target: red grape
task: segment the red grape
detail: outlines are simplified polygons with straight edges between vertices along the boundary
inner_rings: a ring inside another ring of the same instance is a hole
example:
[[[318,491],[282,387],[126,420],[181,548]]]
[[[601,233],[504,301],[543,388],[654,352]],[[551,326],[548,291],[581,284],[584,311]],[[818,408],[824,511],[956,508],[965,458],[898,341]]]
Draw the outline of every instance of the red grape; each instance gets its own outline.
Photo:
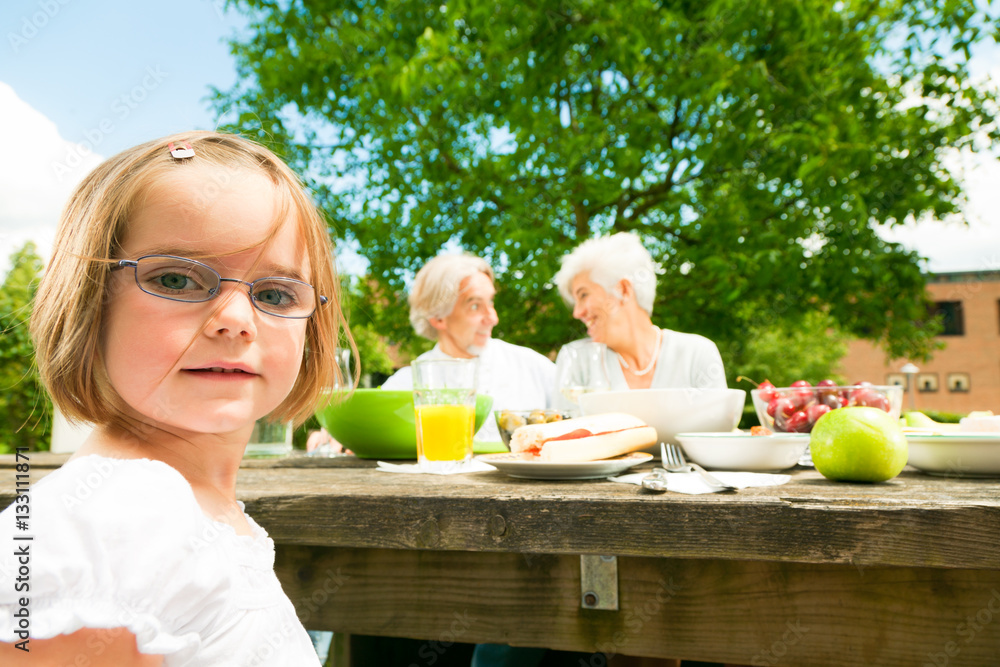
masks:
[[[822,403],[823,404],[832,409],[836,409],[842,407],[846,407],[848,400],[842,397],[836,392],[821,397]]]
[[[831,410],[831,406],[821,403],[810,406],[807,411],[809,424],[814,424],[818,419]]]
[[[770,381],[766,379],[757,386],[758,396],[766,403],[770,403],[775,396],[775,386]]]
[[[852,391],[850,395],[849,402],[849,406],[870,406],[881,396],[876,392],[867,388],[860,388]]]
[[[877,391],[873,389],[866,388],[858,391],[852,394],[849,404],[853,406],[865,406],[878,408],[888,412],[890,411],[890,405],[888,399]]]
[[[814,390],[809,382],[800,379],[799,381],[793,382],[791,386],[791,396],[795,397],[799,402],[798,407],[804,406],[807,401],[812,398],[814,394]]]
[[[796,407],[792,401],[788,398],[778,397],[770,402],[767,409],[768,415],[774,417],[776,420],[780,414],[781,418],[786,418],[796,411]]]
[[[789,417],[785,424],[785,429],[790,432],[807,432],[811,426],[807,412],[800,410]]]
[[[825,399],[830,396],[835,396],[838,392],[836,383],[832,380],[826,379],[816,384],[817,390],[817,395],[821,401],[826,402]]]

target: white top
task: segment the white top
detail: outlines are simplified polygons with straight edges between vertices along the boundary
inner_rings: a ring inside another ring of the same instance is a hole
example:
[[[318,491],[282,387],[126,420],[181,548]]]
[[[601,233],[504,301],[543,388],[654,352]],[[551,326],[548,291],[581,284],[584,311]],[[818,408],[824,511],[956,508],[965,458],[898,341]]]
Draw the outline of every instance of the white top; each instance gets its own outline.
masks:
[[[727,388],[726,380],[722,358],[715,343],[700,335],[662,329],[662,338],[660,350],[650,387],[655,388]],[[605,347],[605,364],[611,391],[621,391],[629,389],[617,355],[612,349]],[[556,358],[556,379],[567,371],[569,355],[565,351],[571,347],[593,342],[589,337],[567,344],[561,348]],[[557,387],[555,397],[557,409],[568,410],[577,407],[560,394]]]
[[[493,410],[527,410],[553,407],[552,391],[555,385],[555,366],[551,360],[530,348],[515,345],[496,339],[491,339],[478,356],[479,364],[477,392],[493,396]],[[383,383],[382,390],[412,390],[412,372],[410,367],[403,367]],[[475,440],[482,442],[497,442],[501,440],[495,419],[488,418],[475,436]],[[417,359],[452,358],[435,345],[432,349],[418,357]]]
[[[161,461],[112,459],[94,455],[75,459],[30,487],[28,530],[17,529],[16,502],[0,513],[0,580],[0,642],[16,642],[21,597],[28,597],[30,638],[45,639],[84,628],[103,629],[126,627],[135,635],[140,652],[163,655],[165,666],[319,666],[319,660],[310,640],[274,572],[274,543],[248,515],[253,536],[240,535],[230,526],[205,517],[188,482],[174,469]],[[11,582],[22,565],[14,553],[27,548],[27,590],[19,592]]]

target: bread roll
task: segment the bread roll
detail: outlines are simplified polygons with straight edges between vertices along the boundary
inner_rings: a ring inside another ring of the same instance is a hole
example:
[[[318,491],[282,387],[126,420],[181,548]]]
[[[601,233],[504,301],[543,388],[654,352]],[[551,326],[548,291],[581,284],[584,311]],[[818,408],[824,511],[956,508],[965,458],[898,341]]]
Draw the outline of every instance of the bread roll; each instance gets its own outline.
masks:
[[[540,461],[564,463],[592,461],[610,458],[643,449],[655,443],[657,438],[656,430],[638,418],[624,413],[606,413],[545,424],[529,425],[518,428],[512,435],[510,443],[511,451]]]

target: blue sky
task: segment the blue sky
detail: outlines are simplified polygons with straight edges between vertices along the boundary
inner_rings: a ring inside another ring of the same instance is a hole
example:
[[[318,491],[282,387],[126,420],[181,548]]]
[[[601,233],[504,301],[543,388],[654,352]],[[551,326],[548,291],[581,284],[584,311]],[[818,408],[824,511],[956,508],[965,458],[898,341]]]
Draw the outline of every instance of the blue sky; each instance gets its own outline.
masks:
[[[0,7],[0,115],[5,134],[0,149],[0,271],[5,270],[9,254],[27,240],[35,240],[44,257],[48,255],[60,209],[75,184],[102,159],[128,147],[172,132],[215,127],[208,100],[212,86],[225,90],[233,85],[237,74],[226,41],[245,27],[245,19],[224,10],[224,0],[174,0],[167,2],[112,0],[3,0]],[[930,271],[1000,270],[1000,160],[956,155],[949,158],[949,168],[961,171],[972,200],[966,229],[953,223],[923,222],[884,232],[885,237],[902,243],[928,257]],[[973,72],[991,76],[994,85],[1000,85],[1000,50],[995,45],[978,56]]]
[[[163,134],[190,129],[209,129],[214,125],[207,100],[212,85],[226,90],[236,80],[235,67],[225,39],[246,25],[241,17],[223,11],[223,0],[173,0],[166,2],[111,0],[7,0],[0,4],[0,24],[3,28],[3,41],[0,47],[0,80],[12,87],[21,99],[56,123],[62,138],[76,143],[100,136],[96,151],[105,156]],[[108,133],[100,128],[104,120],[110,120],[114,128]]]

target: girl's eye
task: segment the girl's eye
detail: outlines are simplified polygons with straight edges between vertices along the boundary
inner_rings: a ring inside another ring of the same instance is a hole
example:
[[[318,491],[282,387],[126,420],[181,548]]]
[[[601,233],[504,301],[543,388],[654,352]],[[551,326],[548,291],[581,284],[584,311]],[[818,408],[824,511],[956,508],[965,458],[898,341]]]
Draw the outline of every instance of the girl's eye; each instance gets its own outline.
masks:
[[[268,282],[258,286],[259,285],[255,284],[253,294],[255,300],[261,306],[273,311],[287,310],[299,304],[300,300],[294,286],[290,284],[284,284],[277,282]]]
[[[472,303],[474,304],[470,304],[470,310],[474,311],[478,311],[480,307],[481,306],[477,303]]]
[[[147,285],[153,290],[165,293],[187,291],[185,292],[205,290],[204,286],[195,280],[193,276],[187,274],[174,272],[164,272],[146,279]]]

